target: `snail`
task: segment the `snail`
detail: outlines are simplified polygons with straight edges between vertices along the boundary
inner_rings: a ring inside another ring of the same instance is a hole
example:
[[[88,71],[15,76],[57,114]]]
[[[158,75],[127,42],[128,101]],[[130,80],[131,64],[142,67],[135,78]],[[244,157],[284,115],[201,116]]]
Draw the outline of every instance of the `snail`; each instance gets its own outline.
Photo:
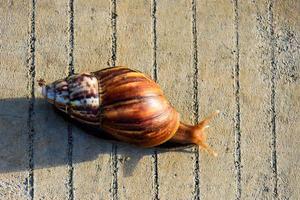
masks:
[[[86,125],[96,125],[116,139],[125,142],[144,147],[154,147],[162,144],[168,141],[181,144],[196,144],[216,156],[216,153],[206,144],[206,135],[204,131],[208,126],[208,122],[220,111],[216,111],[196,125],[189,125],[180,121],[179,113],[173,107],[165,97],[159,85],[141,72],[124,67],[112,67],[89,73],[75,74],[46,85],[44,80],[40,79],[39,84],[42,88],[42,95],[59,110],[65,113],[72,118]]]

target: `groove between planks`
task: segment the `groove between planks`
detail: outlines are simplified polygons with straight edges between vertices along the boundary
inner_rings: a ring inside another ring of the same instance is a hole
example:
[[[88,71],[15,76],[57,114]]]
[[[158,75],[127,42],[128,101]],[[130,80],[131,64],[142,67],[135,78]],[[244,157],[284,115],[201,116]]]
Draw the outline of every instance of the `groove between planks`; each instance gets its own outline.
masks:
[[[156,12],[157,10],[157,4],[156,0],[153,0],[152,3],[151,13],[152,23],[152,38],[153,38],[152,42],[153,50],[153,78],[156,83],[158,78],[157,58],[157,30],[156,32],[157,24]],[[154,200],[158,200],[159,198],[159,183],[158,164],[158,154],[157,150],[154,150],[152,155],[153,165],[153,198]]]
[[[28,118],[27,122],[28,130],[28,155],[29,159],[28,168],[28,172],[27,189],[30,199],[34,200],[34,139],[35,135],[34,124],[34,114],[35,96],[35,92],[34,85],[36,72],[35,71],[35,43],[36,39],[35,30],[35,20],[36,8],[36,4],[35,0],[32,0],[31,5],[32,3],[32,7],[30,16],[30,20],[31,24],[30,23],[29,48],[29,52],[30,50],[28,61],[28,90],[30,91],[29,98]]]
[[[117,4],[116,0],[111,0],[111,25],[112,33],[111,37],[112,41],[111,58],[111,66],[115,66],[116,59],[117,43],[117,35],[116,37],[117,30],[117,26],[116,28],[117,22],[117,17],[116,8]]]
[[[74,0],[69,0],[69,75],[73,75],[75,71],[74,64]]]
[[[74,178],[73,155],[73,138],[72,127],[71,123],[68,123],[67,131],[68,135],[68,147],[67,158],[68,164],[67,162],[68,168],[68,180],[67,184],[68,188],[68,198],[69,200],[73,200],[74,198],[74,182],[73,184]],[[73,55],[74,49],[74,0],[70,0],[69,3],[69,67],[68,72],[69,76],[73,75],[75,70],[74,65],[74,53]]]
[[[276,95],[276,85],[275,81],[276,73],[276,67],[277,69],[275,58],[275,50],[276,46],[274,34],[273,10],[273,2],[274,1],[270,0],[268,6],[269,27],[270,36],[270,42],[271,50],[270,54],[271,66],[271,81],[270,79],[271,85],[271,100],[270,104],[271,116],[271,129],[272,139],[271,144],[272,152],[271,159],[274,187],[273,192],[273,196],[274,198],[278,198],[278,184],[277,163],[277,151],[276,144],[277,140],[276,127],[276,109],[275,105]]]
[[[234,3],[234,16],[235,38],[235,64],[233,72],[234,81],[234,85],[235,101],[236,111],[234,119],[235,135],[235,161],[236,181],[236,199],[241,199],[242,190],[241,185],[241,143],[240,114],[240,82],[239,78],[240,68],[240,60],[239,31],[239,15],[238,4],[238,0],[234,0],[233,5]]]
[[[112,38],[111,55],[111,66],[113,66],[113,68],[116,64],[117,38],[117,15],[116,10],[117,4],[116,0],[111,0],[111,29],[112,33],[111,38]],[[111,156],[111,160],[112,178],[112,183],[111,190],[112,198],[113,200],[117,200],[118,198],[118,166],[117,153],[118,147],[116,144],[112,144]]]
[[[197,33],[197,27],[196,23],[197,23],[196,17],[197,18],[196,14],[197,12],[196,1],[192,0],[191,4],[192,8],[192,36],[193,46],[192,51],[193,67],[194,71],[193,80],[193,100],[194,122],[196,125],[199,121],[199,107],[198,88],[199,87],[198,80],[199,75],[198,64],[198,54]],[[195,155],[194,170],[194,198],[195,200],[199,200],[200,198],[200,175],[199,154],[199,149],[197,146],[195,149],[194,157]]]

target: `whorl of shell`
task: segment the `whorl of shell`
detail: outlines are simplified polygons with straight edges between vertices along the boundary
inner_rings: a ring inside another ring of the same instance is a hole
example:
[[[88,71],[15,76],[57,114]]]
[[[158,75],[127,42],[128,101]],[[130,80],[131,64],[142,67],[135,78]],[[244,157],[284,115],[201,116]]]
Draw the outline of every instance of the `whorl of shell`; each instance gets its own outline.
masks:
[[[68,78],[58,80],[44,87],[42,92],[49,102],[53,104],[57,108],[62,111],[66,113],[77,120],[83,123],[95,125],[99,125],[99,104],[98,83],[96,78],[89,74],[86,73],[82,74],[69,76]]]
[[[165,98],[161,89],[156,83],[142,73],[123,67],[113,67],[94,72],[90,74],[82,74],[70,76],[68,78],[56,81],[43,88],[43,93],[50,103],[54,104],[57,108],[79,121],[87,124],[98,125],[108,133],[119,140],[146,147],[156,146],[165,142],[171,138],[175,133],[179,126],[179,115],[176,111]]]

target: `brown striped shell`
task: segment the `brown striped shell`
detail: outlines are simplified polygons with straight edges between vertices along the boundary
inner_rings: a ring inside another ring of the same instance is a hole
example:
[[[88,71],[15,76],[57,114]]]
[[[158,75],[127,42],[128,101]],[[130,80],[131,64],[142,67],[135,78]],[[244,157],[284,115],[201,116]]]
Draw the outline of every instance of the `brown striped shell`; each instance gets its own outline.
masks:
[[[124,67],[112,67],[88,74],[86,73],[69,76],[68,78],[56,81],[44,87],[43,88],[43,95],[60,110],[64,112],[79,121],[87,124],[98,125],[108,133],[119,140],[145,147],[157,146],[169,140],[176,132],[180,124],[179,115],[176,111],[165,98],[161,89],[155,82],[140,72]]]

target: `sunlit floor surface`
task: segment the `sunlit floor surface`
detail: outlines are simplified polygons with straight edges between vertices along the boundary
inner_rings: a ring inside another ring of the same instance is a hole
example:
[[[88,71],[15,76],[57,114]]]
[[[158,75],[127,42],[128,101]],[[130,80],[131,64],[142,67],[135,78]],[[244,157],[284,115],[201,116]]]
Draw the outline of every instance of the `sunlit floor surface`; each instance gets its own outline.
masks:
[[[70,0],[16,1],[0,1],[0,195],[0,199],[10,200],[21,199],[191,199],[211,200],[218,199],[299,199],[300,143],[300,78],[300,4],[298,0],[238,1],[187,0],[170,1],[164,0],[128,1]],[[216,158],[194,147],[181,150],[168,150],[156,148],[143,149],[121,143],[115,143],[93,136],[60,115],[43,99],[37,81],[42,78],[50,82],[74,73],[94,71],[114,65],[124,65],[146,73],[159,83],[166,96],[181,115],[181,119],[188,123],[196,123],[218,108],[222,112],[212,122],[208,131],[208,143],[219,153]]]

